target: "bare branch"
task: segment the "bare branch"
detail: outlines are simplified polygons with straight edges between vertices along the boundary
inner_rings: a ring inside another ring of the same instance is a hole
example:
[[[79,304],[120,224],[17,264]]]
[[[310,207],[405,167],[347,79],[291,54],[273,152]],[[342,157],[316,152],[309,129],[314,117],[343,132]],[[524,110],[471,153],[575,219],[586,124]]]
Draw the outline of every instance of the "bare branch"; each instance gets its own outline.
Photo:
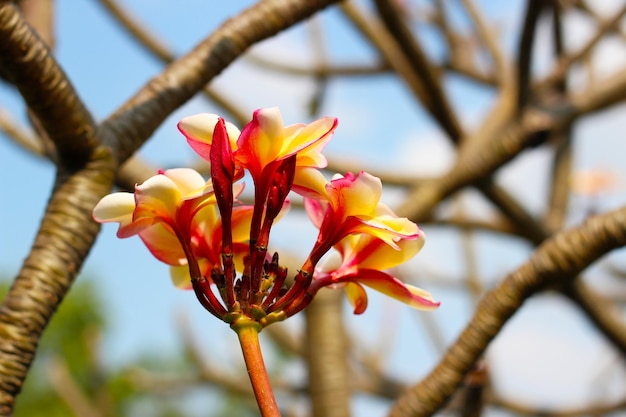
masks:
[[[521,112],[528,102],[529,94],[531,64],[532,60],[532,54],[536,29],[539,18],[544,2],[543,0],[527,0],[526,13],[518,50],[517,69],[517,111]]]
[[[147,31],[139,22],[135,21],[129,13],[115,0],[98,0],[105,8],[118,22],[136,41],[164,63],[168,63],[172,62],[176,59],[174,54],[152,34]],[[231,102],[225,97],[207,86],[202,90],[207,97],[220,107],[231,115],[239,124],[243,125],[248,122],[249,116],[241,111],[235,104]]]
[[[298,76],[319,77],[344,77],[371,76],[378,75],[389,72],[391,68],[388,64],[383,62],[376,64],[326,64],[300,65],[285,61],[270,60],[261,55],[252,52],[243,58],[246,61],[263,68],[275,71]]]
[[[116,150],[120,160],[124,161],[140,147],[169,114],[189,99],[254,43],[272,36],[339,0],[318,0],[312,1],[290,0],[265,0],[257,3],[237,16],[225,22],[220,28],[198,45],[190,52],[170,65],[160,74],[155,77],[103,123],[103,128],[114,132],[115,142],[109,144]]]
[[[342,318],[342,307],[343,295],[341,291],[321,290],[306,310],[307,330],[307,359],[309,370],[309,388],[313,410],[312,417],[350,417],[350,372],[347,362],[347,340]]]
[[[464,375],[470,371],[487,346],[507,321],[531,295],[544,290],[552,286],[566,283],[575,277],[590,264],[611,250],[626,245],[626,207],[607,214],[591,218],[579,227],[559,233],[543,243],[526,263],[506,278],[483,298],[469,324],[432,372],[421,382],[414,386],[395,403],[389,415],[391,417],[408,417],[431,416],[444,405],[464,379]]]
[[[390,34],[378,19],[368,15],[356,5],[352,2],[341,3],[341,9],[344,14],[349,20],[360,32],[378,51],[385,59],[393,69],[404,81],[424,107],[430,111],[433,109],[433,104],[425,89],[424,85],[414,72],[411,64],[405,56],[399,46]]]
[[[587,114],[599,111],[626,100],[626,70],[622,70],[614,75],[594,84],[582,92],[572,95],[571,102],[574,112],[573,117]]]
[[[573,281],[568,281],[563,288],[562,293],[569,297],[585,312],[587,316],[606,337],[624,354],[626,354],[626,325],[619,309],[608,299],[595,291],[580,278]]]
[[[500,47],[497,42],[497,38],[487,24],[483,17],[481,12],[474,2],[473,0],[461,0],[469,16],[472,21],[480,40],[488,51],[493,61],[495,69],[495,73],[499,75],[501,82],[509,83],[513,81],[505,78],[510,72],[506,60]]]
[[[427,107],[435,119],[447,133],[453,142],[458,142],[463,135],[460,123],[445,94],[440,78],[417,40],[407,26],[399,6],[392,0],[376,0],[375,3],[384,24],[389,32],[394,38],[410,64],[413,71],[419,78],[432,106]]]
[[[47,44],[50,49],[54,49],[55,44],[54,21],[54,4],[53,0],[19,0],[18,3],[20,9],[25,18],[29,23],[37,32],[40,38]]]
[[[45,152],[42,142],[37,139],[32,131],[25,126],[20,125],[6,110],[0,108],[0,132],[2,132],[17,145],[21,148],[35,155],[43,156]]]
[[[541,142],[541,138],[555,125],[556,121],[547,114],[536,110],[528,110],[519,121],[515,121],[501,129],[495,131],[490,138],[486,138],[479,143],[471,143],[462,149],[455,165],[450,171],[439,179],[422,183],[414,188],[406,202],[398,210],[399,214],[418,221],[429,217],[435,206],[446,197],[466,185],[476,183],[481,180],[486,179],[499,167],[519,154],[522,149]]]
[[[71,84],[50,53],[48,48],[23,18],[16,5],[7,1],[1,1],[0,9],[0,75],[16,86],[30,108],[37,117],[56,146],[57,154],[62,162],[75,166],[79,166],[87,161],[88,157],[98,145],[95,135],[95,125],[94,121],[74,90]]]
[[[562,83],[572,66],[576,63],[581,61],[590,56],[596,46],[610,31],[615,30],[626,13],[626,5],[615,13],[610,19],[600,22],[597,32],[577,51],[571,54],[561,55],[558,60],[554,68],[548,76],[537,84],[534,89],[539,91],[547,88],[552,85]]]

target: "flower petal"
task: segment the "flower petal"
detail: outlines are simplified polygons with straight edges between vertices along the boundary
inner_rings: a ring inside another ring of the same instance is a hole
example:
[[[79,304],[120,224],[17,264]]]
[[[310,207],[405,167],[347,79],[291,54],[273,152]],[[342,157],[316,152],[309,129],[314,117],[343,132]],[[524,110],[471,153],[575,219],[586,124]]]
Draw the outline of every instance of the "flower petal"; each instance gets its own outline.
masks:
[[[318,169],[310,167],[302,167],[296,166],[295,175],[292,190],[302,196],[313,198],[322,198],[327,199],[326,187],[327,181],[323,174]]]
[[[135,208],[135,202],[133,193],[122,192],[107,195],[102,198],[93,209],[92,216],[94,220],[100,223],[119,222],[118,235],[119,238],[131,236],[123,233],[122,230],[132,223],[133,217],[133,212]]]
[[[104,196],[97,204],[94,208],[92,213],[93,219],[100,223],[113,222],[127,221],[130,215],[132,221],[132,213],[135,208],[134,194],[125,192],[119,192]]]
[[[215,114],[206,113],[202,113],[183,118],[177,125],[180,132],[186,137],[189,144],[203,159],[210,161],[210,151],[212,140],[213,132],[219,116]],[[239,129],[231,123],[226,122],[226,128],[234,150],[236,147],[236,142],[240,133]]]
[[[254,112],[253,119],[246,125],[241,133],[237,142],[238,149],[235,153],[235,158],[238,163],[249,170],[255,180],[259,177],[264,167],[276,160],[279,155],[284,140],[283,131],[284,127],[281,114],[277,107],[271,108],[259,109]]]
[[[321,228],[328,206],[328,203],[325,201],[317,199],[304,197],[304,206],[307,213],[309,217],[315,226],[319,229]]]
[[[140,232],[139,235],[149,250],[157,259],[169,265],[176,266],[187,264],[187,260],[181,245],[174,232],[167,226],[162,223],[158,223]]]
[[[165,222],[175,220],[178,203],[181,199],[181,194],[175,182],[171,179],[164,175],[157,175],[150,178],[140,185],[136,186],[135,197],[136,206],[133,219],[137,220],[144,217],[149,218],[155,218]]]
[[[382,184],[380,179],[365,172],[361,172],[355,176],[349,172],[343,177],[334,178],[326,187],[329,197],[330,204],[335,211],[345,213],[344,218],[351,215],[369,215],[374,213],[380,199],[382,192]]]
[[[363,313],[366,309],[368,305],[368,299],[367,294],[365,290],[362,286],[357,283],[349,282],[345,287],[346,295],[349,301],[353,308],[353,313],[357,315]]]
[[[358,265],[358,268],[383,270],[391,268],[401,264],[411,259],[420,251],[424,244],[425,240],[425,236],[422,232],[418,238],[410,239],[400,239],[397,243],[397,249],[374,237],[367,235],[361,235],[359,240],[351,250],[354,263]]]
[[[249,242],[251,222],[253,210],[253,205],[245,205],[243,206],[238,206],[233,208],[232,221],[232,236],[233,242]]]
[[[332,134],[338,123],[336,118],[326,117],[314,121],[306,125],[301,124],[288,126],[284,130],[285,139],[280,153],[282,157],[286,157],[298,152],[298,166],[309,166],[321,168],[325,167],[327,163],[325,157],[320,153],[331,138]]]
[[[205,181],[201,174],[193,169],[187,168],[176,168],[172,169],[164,170],[163,174],[173,182],[177,187],[182,197],[185,198],[195,196],[203,193],[207,187],[207,181]]]
[[[429,293],[421,289],[405,283],[386,273],[377,270],[369,269],[359,269],[356,274],[346,275],[339,277],[335,277],[335,282],[358,282],[380,292],[400,301],[414,308],[422,310],[435,310],[440,304],[440,302],[436,302]]]
[[[183,289],[190,289],[192,288],[188,265],[182,266],[170,266],[170,275],[172,282],[176,288]]]

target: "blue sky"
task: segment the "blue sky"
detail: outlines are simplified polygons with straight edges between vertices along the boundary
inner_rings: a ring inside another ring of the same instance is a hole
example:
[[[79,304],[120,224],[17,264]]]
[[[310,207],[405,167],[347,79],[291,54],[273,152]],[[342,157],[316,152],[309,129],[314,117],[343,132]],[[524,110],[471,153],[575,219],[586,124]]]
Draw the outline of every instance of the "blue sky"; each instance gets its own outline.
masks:
[[[190,292],[174,290],[169,280],[167,267],[151,257],[138,238],[117,240],[114,225],[104,227],[79,279],[92,279],[100,290],[113,327],[104,340],[105,361],[113,365],[122,364],[143,353],[171,352],[178,348],[177,316],[188,315],[196,332],[219,360],[240,364],[234,335],[227,327],[204,312]],[[327,153],[332,156],[345,156],[381,170],[393,166],[414,172],[442,171],[451,161],[450,150],[430,120],[398,81],[385,75],[378,78],[342,79],[331,82],[321,115],[337,116],[341,122]],[[94,2],[59,1],[58,5],[57,56],[84,101],[97,119],[103,119],[161,69],[162,65],[134,44]],[[17,273],[34,237],[53,179],[52,165],[27,154],[5,140],[0,140],[0,185],[11,204],[3,204],[0,228],[5,238],[0,241],[0,272],[9,278]],[[186,51],[226,19],[253,2],[149,1],[127,1],[128,8],[179,54]],[[214,81],[215,87],[247,109],[280,105],[286,124],[308,121],[304,108],[315,87],[303,78],[273,75],[253,68],[248,62],[237,62]],[[352,330],[368,339],[372,350],[378,343],[371,328],[380,329],[391,316],[397,326],[395,348],[388,358],[391,368],[410,380],[428,371],[440,354],[425,338],[418,314],[370,292],[373,304],[364,316],[348,317]],[[599,123],[583,123],[576,131],[577,148],[576,163],[583,168],[607,167],[623,171],[624,144],[619,132],[624,130],[624,107],[598,117]],[[158,169],[195,163],[194,155],[174,126],[181,117],[194,113],[218,111],[208,101],[197,97],[166,120],[149,143],[139,152]],[[427,245],[414,261],[418,279],[438,274],[459,278],[464,270],[458,236],[448,230],[427,229]],[[512,185],[523,201],[536,212],[543,208],[547,155],[541,150],[529,152],[497,176],[503,183]],[[323,13],[322,21],[330,44],[329,56],[336,62],[372,62],[373,53],[333,9]],[[486,236],[477,240],[478,247],[486,254],[480,268],[486,282],[493,282],[524,261],[529,249],[522,241],[503,245],[500,237]],[[440,326],[445,342],[450,342],[466,322],[473,305],[463,292],[435,286],[426,288],[444,303],[438,312],[430,313]],[[467,126],[476,126],[490,105],[493,95],[457,78],[450,78],[447,87]],[[304,64],[312,62],[306,46],[307,27],[300,26],[254,48],[253,53]],[[490,15],[497,17],[501,30],[513,30],[502,42],[513,46],[515,29],[521,10],[521,2],[483,1]],[[303,222],[289,223],[280,224],[276,241],[282,244],[296,241],[302,257],[313,242],[316,230]],[[24,122],[21,101],[4,85],[0,85],[0,107]],[[541,332],[555,329],[542,327],[535,336],[527,325],[540,319],[528,309],[530,318],[516,317],[521,330],[515,336],[533,334],[522,341],[541,339]],[[590,344],[574,352],[572,363],[591,352],[607,352],[603,339],[589,335]],[[583,321],[570,315],[558,320],[573,324],[560,330],[574,329],[566,337],[578,337],[589,329]],[[565,307],[547,297],[535,300],[536,310],[551,314]],[[384,406],[367,404],[372,416],[384,414]],[[432,34],[425,33],[432,54],[439,53]],[[606,201],[607,207],[624,203],[622,194]],[[470,195],[467,202],[488,211]],[[461,26],[463,16],[454,16]],[[495,353],[511,349],[508,345]],[[615,148],[621,152],[603,152]]]

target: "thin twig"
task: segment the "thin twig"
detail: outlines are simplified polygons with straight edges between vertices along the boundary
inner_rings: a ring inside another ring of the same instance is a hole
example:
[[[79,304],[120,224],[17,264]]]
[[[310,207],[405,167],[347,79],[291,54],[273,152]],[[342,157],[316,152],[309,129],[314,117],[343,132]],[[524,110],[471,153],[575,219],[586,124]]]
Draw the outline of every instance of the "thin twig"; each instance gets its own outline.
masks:
[[[518,50],[517,69],[517,112],[520,113],[528,102],[530,90],[530,85],[533,49],[536,30],[539,18],[543,5],[543,0],[528,0],[527,3],[524,22]]]
[[[277,33],[307,18],[339,0],[313,0],[305,2],[298,0],[264,0],[253,5],[225,23],[186,55],[173,62],[161,73],[151,80],[113,114],[102,123],[102,128],[114,133],[115,140],[107,143],[114,149],[122,162],[131,156],[150,136],[169,114],[192,97],[217,75],[252,45]]]
[[[502,48],[498,45],[497,40],[498,38],[488,26],[478,7],[473,0],[461,0],[462,3],[474,26],[480,40],[489,53],[494,64],[494,73],[498,75],[500,83],[509,83],[513,81],[506,78],[511,72],[507,65],[507,61],[503,54]]]
[[[374,0],[383,22],[388,31],[392,35],[410,64],[413,71],[419,78],[427,96],[432,106],[427,107],[433,117],[454,143],[458,143],[463,135],[463,130],[456,114],[453,110],[445,93],[439,75],[425,53],[419,42],[413,35],[406,23],[402,11],[394,0]]]
[[[99,0],[100,3],[116,20],[138,43],[160,60],[165,63],[173,62],[176,58],[173,52],[171,52],[167,46],[157,39],[157,37],[146,29],[137,21],[115,0]],[[249,119],[248,115],[241,110],[237,105],[224,96],[207,86],[202,91],[207,97],[233,117],[238,123],[242,125],[246,123]]]

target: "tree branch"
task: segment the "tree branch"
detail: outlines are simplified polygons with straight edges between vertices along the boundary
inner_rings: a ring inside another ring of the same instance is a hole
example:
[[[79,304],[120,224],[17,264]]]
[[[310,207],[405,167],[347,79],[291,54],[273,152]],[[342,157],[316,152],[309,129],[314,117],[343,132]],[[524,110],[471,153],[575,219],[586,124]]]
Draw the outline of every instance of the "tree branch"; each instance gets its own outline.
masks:
[[[484,296],[469,324],[432,372],[427,377],[404,394],[394,405],[389,415],[391,417],[421,417],[431,416],[446,403],[482,354],[488,345],[507,321],[530,296],[555,285],[561,285],[568,282],[593,262],[611,250],[626,245],[626,207],[604,215],[591,218],[581,226],[555,235],[541,245],[527,262],[514,272],[506,277],[497,287]]]
[[[322,290],[306,310],[307,348],[307,361],[309,369],[309,389],[313,411],[311,416],[318,417],[350,417],[350,372],[347,362],[347,340],[342,318],[342,306],[343,296],[342,291]]]
[[[50,53],[49,49],[27,22],[22,17],[16,5],[7,1],[1,1],[0,7],[0,76],[15,85],[54,143],[60,161],[71,166],[79,166],[87,161],[91,153],[98,145],[95,135],[95,123],[64,73]]]
[[[453,142],[457,143],[463,135],[461,125],[444,92],[440,78],[419,43],[407,26],[401,11],[395,1],[389,0],[376,0],[375,3],[383,22],[389,33],[393,36],[407,60],[411,64],[412,70],[419,78],[432,106],[428,108],[431,114],[449,136]]]
[[[538,21],[543,6],[544,0],[528,0],[523,28],[519,43],[517,65],[517,93],[516,97],[517,103],[517,112],[521,112],[528,102],[532,56],[535,34]]]
[[[170,65],[160,74],[155,77],[103,123],[103,128],[111,131],[117,140],[109,145],[115,149],[121,161],[124,161],[140,147],[169,114],[193,96],[249,47],[255,43],[272,36],[296,23],[309,17],[314,13],[338,1],[338,0],[265,0],[257,3],[237,16],[225,22],[220,28],[198,45],[190,52]]]
[[[100,3],[116,20],[133,38],[136,41],[161,61],[165,63],[169,63],[175,61],[175,55],[152,34],[147,31],[140,23],[133,19],[131,15],[115,0],[99,0]],[[233,117],[242,126],[249,121],[249,115],[245,114],[233,103],[228,98],[223,96],[207,86],[203,90],[204,94],[212,101]]]

